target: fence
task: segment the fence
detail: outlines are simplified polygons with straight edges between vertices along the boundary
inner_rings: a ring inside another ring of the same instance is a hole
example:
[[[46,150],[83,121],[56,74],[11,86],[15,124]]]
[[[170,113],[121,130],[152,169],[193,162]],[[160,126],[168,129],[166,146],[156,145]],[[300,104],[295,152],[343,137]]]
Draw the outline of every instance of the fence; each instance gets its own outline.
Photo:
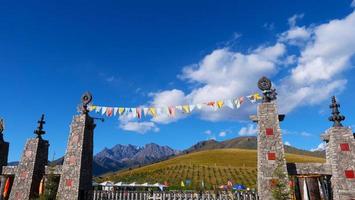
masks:
[[[85,193],[86,199],[99,200],[258,200],[258,196],[257,196],[256,192],[249,191],[230,193],[232,192],[222,192],[218,193],[206,192],[202,193],[186,192],[151,192],[145,191],[141,192],[137,191],[109,191],[96,190]]]

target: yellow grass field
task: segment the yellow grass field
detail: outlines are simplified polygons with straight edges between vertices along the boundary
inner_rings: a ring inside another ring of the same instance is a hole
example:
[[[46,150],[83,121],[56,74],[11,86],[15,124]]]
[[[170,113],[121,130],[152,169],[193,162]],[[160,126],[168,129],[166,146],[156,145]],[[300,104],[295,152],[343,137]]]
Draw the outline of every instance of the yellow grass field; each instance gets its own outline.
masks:
[[[99,181],[110,180],[116,182],[120,181],[127,182],[145,183],[144,182],[154,183],[158,182],[163,183],[167,181],[171,189],[181,189],[180,186],[181,181],[190,179],[192,184],[182,189],[200,189],[202,180],[204,183],[205,189],[213,189],[221,185],[226,184],[229,179],[234,184],[238,183],[254,189],[256,185],[256,169],[257,155],[256,150],[236,149],[216,149],[181,155],[171,159],[143,167],[129,170],[124,170],[117,172],[108,174],[96,179]],[[287,162],[325,162],[325,159],[321,158],[292,154],[286,154],[286,158]]]

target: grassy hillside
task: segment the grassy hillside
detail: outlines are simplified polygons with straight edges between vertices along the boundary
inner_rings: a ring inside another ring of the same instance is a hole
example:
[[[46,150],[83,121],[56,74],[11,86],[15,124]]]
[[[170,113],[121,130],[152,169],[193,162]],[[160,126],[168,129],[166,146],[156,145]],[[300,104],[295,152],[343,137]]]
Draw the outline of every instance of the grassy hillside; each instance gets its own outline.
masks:
[[[226,149],[230,148],[247,149],[252,149],[256,150],[257,148],[257,137],[255,136],[241,136],[243,137],[238,137],[231,139],[223,141],[210,140],[202,141],[192,146],[184,151],[185,153],[188,152],[190,153],[199,151],[217,149]],[[285,145],[284,144],[285,152],[288,153],[302,155],[318,157],[325,158],[325,152],[323,151],[315,151],[315,152],[299,149],[291,146]]]
[[[193,153],[182,155],[165,161],[135,169],[120,171],[115,173],[107,174],[103,177],[97,178],[97,181],[111,180],[116,182],[120,181],[127,182],[133,182],[142,183],[146,182],[153,183],[158,182],[163,183],[167,181],[171,189],[180,189],[180,181],[188,179],[192,180],[192,185],[183,189],[200,189],[201,181],[204,180],[206,190],[207,189],[213,189],[213,187],[226,184],[229,179],[234,183],[239,183],[251,188],[255,188],[256,182],[256,165],[257,157],[256,150],[236,149],[217,149],[213,150],[201,151]],[[326,162],[322,158],[291,154],[286,154],[287,162]]]

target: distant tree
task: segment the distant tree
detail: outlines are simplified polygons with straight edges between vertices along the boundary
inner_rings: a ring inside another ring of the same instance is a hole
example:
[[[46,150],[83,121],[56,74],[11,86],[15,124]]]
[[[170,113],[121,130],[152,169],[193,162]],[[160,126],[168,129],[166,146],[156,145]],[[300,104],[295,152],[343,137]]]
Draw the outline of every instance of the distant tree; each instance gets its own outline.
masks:
[[[283,165],[279,164],[275,170],[274,171],[273,175],[278,178],[272,180],[272,195],[275,200],[289,200],[290,198],[290,194],[289,189],[287,186],[288,182],[287,180],[287,176],[282,169]]]

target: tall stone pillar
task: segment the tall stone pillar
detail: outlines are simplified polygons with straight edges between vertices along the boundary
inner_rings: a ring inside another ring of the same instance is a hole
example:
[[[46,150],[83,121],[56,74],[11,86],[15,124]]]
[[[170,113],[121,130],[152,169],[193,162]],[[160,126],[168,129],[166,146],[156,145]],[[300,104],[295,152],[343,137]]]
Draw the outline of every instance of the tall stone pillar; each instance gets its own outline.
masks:
[[[16,169],[15,173],[15,177],[10,196],[9,200],[26,200],[36,198],[39,196],[39,188],[40,182],[45,173],[45,166],[48,162],[48,152],[49,144],[47,140],[42,139],[41,135],[45,133],[43,130],[44,118],[43,114],[38,126],[38,128],[35,132],[38,136],[34,138],[27,140],[21,159]]]
[[[4,141],[3,136],[4,127],[4,123],[3,119],[0,119],[0,177],[1,175],[0,180],[0,200],[3,199],[3,190],[5,182],[5,178],[2,174],[2,168],[8,164],[8,157],[9,147],[9,143]]]
[[[87,104],[91,102],[92,96],[87,92],[82,98],[83,104],[81,110],[81,114],[74,116],[71,124],[71,128],[66,151],[57,195],[57,199],[66,200],[75,200],[84,199],[85,194],[91,190],[92,190],[92,173],[93,151],[93,132],[95,127],[94,120],[88,114],[87,108]]]
[[[253,121],[258,123],[257,150],[258,153],[257,158],[257,180],[258,194],[260,199],[267,200],[273,199],[272,194],[273,187],[276,185],[276,182],[281,181],[286,185],[286,189],[285,193],[289,192],[288,183],[286,161],[285,159],[281,131],[279,123],[283,118],[284,116],[278,114],[277,105],[275,101],[276,97],[276,93],[274,89],[271,89],[271,81],[264,77],[259,80],[258,85],[264,94],[263,103],[258,104],[257,115],[252,118]]]
[[[345,118],[345,117],[341,115],[338,109],[340,106],[336,101],[335,97],[332,98],[332,103],[330,106],[333,115],[328,119],[334,122],[333,127],[329,128],[323,136],[322,134],[323,139],[327,142],[326,155],[327,153],[327,163],[329,163],[331,167],[332,175],[331,180],[333,195],[333,200],[338,200],[355,199],[355,140],[351,128],[343,127],[341,123]]]
[[[4,141],[3,136],[4,127],[4,123],[3,119],[0,119],[0,174],[2,174],[2,167],[7,165],[8,160],[9,144],[9,143]]]

